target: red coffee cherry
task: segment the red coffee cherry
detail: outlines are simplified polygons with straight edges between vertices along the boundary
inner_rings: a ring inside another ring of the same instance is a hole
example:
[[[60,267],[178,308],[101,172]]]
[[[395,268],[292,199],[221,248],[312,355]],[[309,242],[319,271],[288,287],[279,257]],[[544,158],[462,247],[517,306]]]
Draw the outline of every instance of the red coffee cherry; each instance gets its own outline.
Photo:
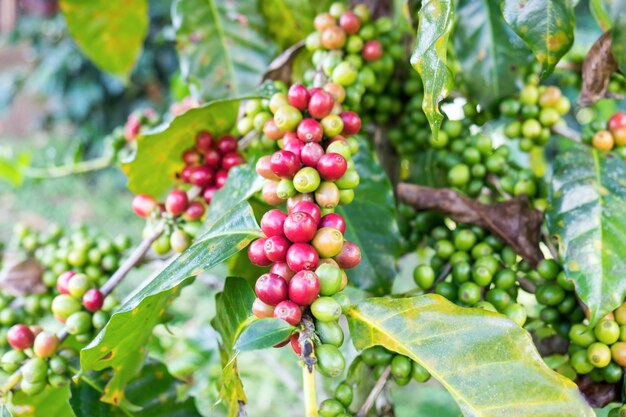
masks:
[[[187,195],[183,190],[175,189],[170,192],[165,201],[165,207],[168,212],[173,215],[177,216],[181,214],[185,211],[188,206],[188,199]]]
[[[351,242],[345,241],[340,253],[333,258],[338,264],[341,268],[346,269],[350,269],[355,267],[359,264],[361,259],[361,255],[359,247],[355,244]]]
[[[274,140],[278,140],[282,138],[284,134],[284,132],[279,129],[276,124],[273,118],[268,120],[265,124],[263,128],[263,132],[269,139]]]
[[[183,215],[184,220],[195,221],[201,219],[204,214],[206,210],[204,205],[197,201],[192,201]]]
[[[222,155],[234,152],[236,152],[237,148],[237,139],[229,135],[225,135],[220,138],[217,144],[217,148]]]
[[[286,219],[288,215],[281,210],[277,209],[272,209],[265,213],[262,218],[260,224],[261,228],[263,232],[267,237],[276,236],[284,236],[283,226]]]
[[[311,142],[304,145],[300,153],[300,158],[303,165],[310,167],[316,167],[319,160],[324,154],[324,150],[320,144]]]
[[[320,123],[316,120],[311,118],[307,118],[302,120],[298,126],[296,131],[298,139],[306,143],[310,142],[314,142],[318,143],[322,140],[324,132],[322,127]]]
[[[267,257],[265,253],[264,247],[266,238],[262,238],[256,240],[251,243],[248,249],[248,255],[249,259],[254,265],[261,266],[267,266],[272,263]]]
[[[82,301],[83,305],[87,310],[91,312],[95,312],[101,309],[103,305],[104,301],[104,296],[100,290],[93,288],[88,290],[87,290],[83,296]]]
[[[270,272],[278,275],[284,278],[286,282],[289,282],[295,273],[289,269],[287,263],[283,262],[276,262],[271,266],[270,271]]]
[[[314,194],[312,193],[305,193],[303,194],[299,193],[294,196],[288,199],[287,202],[287,212],[290,213],[294,212],[294,208],[299,202],[304,201],[314,202]]]
[[[319,89],[319,90],[312,94],[309,103],[308,109],[311,116],[317,119],[321,119],[325,117],[330,114],[333,108],[334,104],[334,100],[332,95],[323,90]]]
[[[290,281],[288,292],[290,300],[301,306],[308,306],[318,297],[320,290],[320,284],[318,276],[312,271],[303,270],[295,274]]]
[[[255,293],[260,300],[266,304],[271,305],[276,305],[282,301],[287,299],[288,289],[286,281],[278,275],[270,273],[267,273],[260,276],[257,280],[255,286]]]
[[[322,179],[329,181],[335,181],[339,179],[344,175],[347,170],[347,162],[345,158],[339,154],[335,153],[329,153],[322,156],[319,161],[317,165],[317,169]]]
[[[189,183],[190,181],[190,179],[191,173],[194,167],[189,166],[185,166],[181,171],[180,173],[180,177],[184,182]]]
[[[75,271],[66,271],[61,274],[57,279],[56,286],[60,294],[69,294],[69,282],[71,278],[75,275]]]
[[[47,358],[52,356],[56,352],[58,344],[58,338],[56,334],[49,332],[40,331],[35,337],[33,347],[33,351],[37,357],[43,358]]]
[[[258,159],[256,166],[256,172],[262,177],[269,180],[276,181],[280,179],[271,169],[271,155],[266,155]]]
[[[266,256],[270,261],[275,262],[284,262],[286,258],[287,251],[290,246],[290,242],[283,236],[272,236],[267,238],[264,244],[264,248]]]
[[[263,187],[262,191],[262,195],[263,199],[267,204],[272,205],[279,205],[285,201],[279,197],[277,193],[278,182],[272,181],[268,181]]]
[[[31,347],[34,341],[35,336],[29,327],[25,325],[21,324],[17,324],[12,326],[7,333],[7,340],[10,345],[15,349],[19,350],[23,350]]]
[[[204,153],[213,147],[213,136],[208,131],[202,131],[197,134],[195,142],[195,146],[197,150]]]
[[[626,113],[618,112],[617,112],[612,115],[607,124],[608,129],[613,133],[620,128],[626,126]]]
[[[274,153],[271,158],[270,165],[272,172],[281,178],[289,179],[293,178],[300,168],[300,162],[298,157],[291,152],[282,150]]]
[[[135,213],[140,217],[145,218],[149,217],[152,212],[157,206],[155,199],[151,196],[146,194],[139,194],[134,197],[132,203],[132,208]]]
[[[204,189],[202,193],[202,196],[204,200],[207,204],[210,204],[212,200],[214,194],[217,190],[217,188],[215,187],[209,187],[205,189]]]
[[[298,211],[290,214],[285,219],[283,227],[284,234],[291,242],[298,243],[305,243],[312,240],[317,230],[317,223],[311,215],[305,212]]]
[[[313,270],[318,266],[319,258],[317,251],[310,245],[305,243],[293,243],[287,252],[286,260],[289,267],[292,271],[298,272],[302,270]]]
[[[188,165],[192,166],[197,165],[200,163],[202,157],[201,156],[196,150],[196,149],[191,148],[193,149],[188,149],[184,151],[181,157],[187,166]]]
[[[349,112],[343,112],[339,114],[344,124],[343,127],[342,135],[349,136],[353,135],[359,132],[361,128],[361,119],[356,113],[348,111]]]
[[[215,178],[215,171],[211,168],[207,166],[199,166],[191,168],[189,176],[189,181],[190,183],[199,187],[207,187],[213,185]]]
[[[365,60],[370,62],[375,61],[381,58],[383,53],[383,49],[382,45],[379,41],[373,40],[368,40],[364,45],[362,52],[362,56]]]
[[[281,302],[277,304],[274,310],[274,317],[281,319],[285,321],[294,326],[300,323],[302,315],[300,308],[297,304],[291,301],[287,300]]]
[[[319,228],[328,227],[334,228],[338,230],[343,234],[345,234],[346,227],[346,223],[344,219],[341,215],[334,213],[329,213],[322,217],[318,226]]]
[[[351,35],[356,34],[359,30],[361,26],[361,22],[358,16],[351,11],[347,11],[340,17],[339,22],[340,27],[346,32]]]
[[[297,157],[301,157],[301,152],[304,147],[305,143],[297,139],[295,140],[291,140],[287,142],[283,142],[283,150],[286,151],[290,152],[297,156]]]
[[[303,200],[295,204],[290,212],[295,212],[299,211],[304,212],[310,215],[314,219],[316,224],[318,224],[321,218],[321,214],[319,206],[310,200],[304,200]]]
[[[229,153],[223,156],[221,163],[221,168],[224,170],[229,171],[232,167],[244,164],[246,160],[240,154],[233,152],[234,153]]]
[[[225,184],[227,180],[228,176],[228,171],[224,170],[220,170],[216,172],[215,181],[215,187],[218,189],[222,188]]]
[[[301,111],[303,111],[307,108],[309,100],[309,94],[307,89],[304,85],[300,84],[293,84],[288,91],[288,103],[295,107]]]
[[[300,356],[302,352],[301,353],[301,348],[299,342],[299,333],[295,333],[290,336],[290,343],[293,350],[296,355]]]
[[[217,150],[213,149],[210,149],[205,152],[204,157],[204,164],[209,167],[213,168],[217,168],[220,164],[221,160],[221,155]]]
[[[252,311],[254,315],[258,318],[269,318],[273,317],[275,307],[267,304],[262,301],[258,298],[256,298],[253,303],[252,307]]]

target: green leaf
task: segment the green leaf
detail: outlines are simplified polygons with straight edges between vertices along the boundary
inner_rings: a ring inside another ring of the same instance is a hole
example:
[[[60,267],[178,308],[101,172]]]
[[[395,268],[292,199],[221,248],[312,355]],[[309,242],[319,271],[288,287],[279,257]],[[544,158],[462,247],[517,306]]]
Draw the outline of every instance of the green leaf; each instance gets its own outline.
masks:
[[[4,402],[0,404],[0,417],[13,417],[12,414],[6,404]]]
[[[571,0],[504,0],[503,12],[504,18],[510,26],[525,42],[534,53],[537,59],[542,64],[544,76],[550,74],[560,59],[569,51],[574,41],[574,30],[575,26],[574,7]]]
[[[117,311],[91,344],[81,351],[81,365],[84,370],[100,370],[111,367],[116,371],[106,389],[102,400],[118,405],[123,395],[123,387],[140,369],[145,353],[145,346],[152,333],[152,329],[165,318],[166,309],[171,299],[189,282],[189,278],[217,265],[247,246],[253,239],[262,235],[249,205],[245,200],[241,201],[231,200],[232,206],[225,210],[217,211],[213,207],[208,216],[209,228],[196,241],[144,287],[137,292]]]
[[[294,327],[282,319],[274,318],[266,318],[253,321],[250,325],[245,328],[237,340],[234,348],[239,351],[246,351],[257,350],[271,347],[284,341],[293,331]]]
[[[595,415],[580,394],[575,384],[547,367],[536,350],[529,334],[513,322],[501,315],[480,309],[462,308],[437,295],[427,295],[418,297],[397,299],[387,298],[373,298],[362,302],[348,312],[351,335],[357,349],[378,345],[407,356],[426,368],[452,395],[459,405],[464,415],[470,417],[527,416],[591,417]]]
[[[546,214],[548,229],[557,239],[557,244],[566,276],[574,282],[577,294],[589,309],[591,325],[622,304],[626,293],[626,280],[624,280],[626,244],[626,234],[623,227],[626,222],[626,163],[615,155],[601,153],[588,146],[562,139],[559,143],[559,153],[553,165],[553,175],[549,195],[549,208]]]
[[[454,21],[454,2],[450,0],[428,0],[423,3],[419,13],[416,48],[411,58],[411,63],[421,76],[424,87],[423,109],[429,121],[433,134],[436,136],[443,120],[443,116],[439,109],[439,104],[449,93],[453,86],[453,74],[447,64],[447,54],[448,42]]]
[[[60,0],[60,6],[65,18],[70,32],[80,49],[100,68],[122,79],[127,80],[140,54],[149,23],[147,0]]]
[[[69,386],[58,388],[54,388],[47,386],[41,393],[31,396],[26,395],[23,391],[18,390],[11,398],[8,407],[11,411],[14,417],[76,417],[69,403],[70,393]]]
[[[174,415],[178,417],[201,417],[196,407],[195,402],[191,397],[179,398],[181,390],[186,385],[170,375],[165,365],[156,361],[150,361],[143,368],[140,375],[127,386],[125,393],[128,401],[141,408],[136,411],[131,411],[99,401],[102,391],[101,385],[106,384],[106,374],[95,380],[90,379],[89,383],[81,379],[77,384],[72,384],[70,403],[77,417],[169,417]]]
[[[343,206],[339,206],[335,211],[343,216],[346,222],[346,239],[357,244],[361,250],[362,260],[356,268],[347,271],[350,281],[359,288],[366,289],[376,294],[384,294],[390,290],[397,271],[395,260],[400,250],[400,236],[395,211],[395,202],[391,184],[384,171],[364,141],[360,141],[360,151],[354,157],[355,166],[361,178],[359,186],[355,190],[355,197],[353,203]]]
[[[503,19],[498,2],[486,0],[460,0],[457,11],[457,23],[455,29],[455,47],[462,70],[461,74],[471,94],[483,107],[490,107],[504,97],[509,96],[517,91],[516,79],[520,79],[526,66],[533,61],[532,53],[525,45],[523,41],[514,33]]]
[[[600,27],[604,30],[609,30],[612,26],[613,23],[608,10],[605,9],[605,6],[612,3],[614,4],[620,2],[617,1],[593,0],[589,0],[589,5],[591,13],[597,22]]]
[[[31,160],[31,156],[30,153],[24,152],[14,155],[11,149],[0,149],[0,180],[3,180],[11,184],[12,186],[17,187],[21,186],[24,179],[24,170],[28,168]]]
[[[240,404],[247,402],[242,383],[237,368],[237,361],[234,345],[237,338],[252,315],[251,313],[252,305],[256,297],[254,292],[250,285],[242,278],[229,277],[226,281],[223,292],[216,296],[216,316],[211,324],[221,336],[220,349],[220,354],[223,368],[220,383],[220,401],[224,402],[228,410],[229,417],[237,416]]]
[[[626,73],[626,0],[615,0],[615,6],[620,6],[613,9],[614,22],[612,36],[612,42],[611,46],[613,55],[622,73]]]
[[[128,188],[135,194],[145,193],[157,197],[162,195],[170,189],[175,180],[175,174],[184,168],[184,163],[180,157],[183,151],[193,145],[196,133],[203,130],[209,131],[216,137],[230,131],[236,122],[239,100],[229,99],[209,103],[197,108],[191,109],[175,118],[168,124],[161,127],[158,131],[137,137],[137,151],[133,160],[122,164],[122,168],[128,177]]]
[[[275,48],[268,43],[259,29],[262,23],[259,18],[256,1],[244,0],[235,2],[223,0],[176,0],[173,10],[173,24],[176,30],[176,37],[182,74],[187,80],[194,95],[208,100],[244,94],[254,89],[261,81],[263,73],[274,54]]]

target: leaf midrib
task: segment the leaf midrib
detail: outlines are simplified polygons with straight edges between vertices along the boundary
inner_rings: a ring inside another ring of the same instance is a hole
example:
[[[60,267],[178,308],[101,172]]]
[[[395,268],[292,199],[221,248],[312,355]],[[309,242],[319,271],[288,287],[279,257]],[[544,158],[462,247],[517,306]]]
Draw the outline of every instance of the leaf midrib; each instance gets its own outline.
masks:
[[[220,19],[220,14],[216,4],[215,0],[207,0],[208,3],[215,22],[216,30],[223,51],[225,56],[225,62],[227,67],[227,71],[230,76],[230,80],[232,84],[234,93],[238,91],[238,87],[231,55],[229,50],[226,44],[226,35]]]

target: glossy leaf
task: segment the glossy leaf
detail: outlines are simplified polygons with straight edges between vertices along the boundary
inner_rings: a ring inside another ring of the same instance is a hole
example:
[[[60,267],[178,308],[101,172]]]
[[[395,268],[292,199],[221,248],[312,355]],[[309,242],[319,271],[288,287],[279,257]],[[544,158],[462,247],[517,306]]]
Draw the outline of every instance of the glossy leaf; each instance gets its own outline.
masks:
[[[53,388],[49,386],[37,395],[29,396],[18,390],[11,398],[8,407],[14,417],[76,417],[69,403],[70,393],[69,386],[58,388]]]
[[[118,405],[123,396],[123,386],[140,370],[145,354],[145,343],[151,337],[153,327],[165,319],[166,309],[170,301],[192,277],[219,264],[248,245],[250,241],[262,234],[253,216],[252,210],[246,201],[231,200],[232,206],[223,211],[212,211],[209,215],[210,227],[186,250],[145,286],[128,299],[120,309],[113,315],[108,323],[91,344],[81,351],[81,365],[84,370],[101,370],[112,366],[116,371],[106,389],[102,400]]]
[[[248,351],[268,348],[282,342],[291,334],[294,329],[290,324],[281,319],[273,318],[266,318],[253,321],[250,325],[245,328],[237,340],[234,348],[240,351]]]
[[[358,350],[377,344],[409,357],[427,369],[452,395],[459,405],[464,415],[469,417],[528,416],[593,417],[593,413],[580,394],[575,384],[547,367],[536,350],[529,334],[510,320],[498,314],[479,309],[462,308],[437,295],[427,295],[418,297],[397,299],[389,298],[376,298],[365,300],[348,312],[351,335]]]
[[[514,33],[504,20],[498,2],[486,0],[460,0],[457,9],[457,20],[455,28],[455,48],[462,70],[461,75],[464,79],[472,97],[485,107],[490,107],[502,98],[511,95],[517,91],[516,79],[521,79],[524,70],[533,60],[532,54],[521,39]]]
[[[181,158],[183,151],[193,145],[197,133],[203,130],[207,130],[216,137],[230,131],[236,123],[239,100],[232,99],[212,102],[197,108],[191,109],[175,118],[168,124],[163,126],[157,131],[137,138],[137,151],[133,161],[122,164],[122,168],[128,177],[128,188],[135,194],[146,193],[157,197],[163,195],[176,181],[176,174],[185,166]]]
[[[235,2],[223,0],[176,0],[173,10],[173,24],[176,30],[176,37],[182,73],[187,80],[194,95],[208,100],[244,94],[255,88],[261,81],[262,73],[274,54],[275,48],[265,39],[260,29],[260,21],[256,1],[244,0]]]
[[[125,393],[129,402],[136,406],[132,410],[120,408],[100,401],[102,390],[101,385],[106,384],[106,374],[100,376],[89,374],[90,384],[80,379],[77,384],[72,384],[70,402],[76,417],[169,417],[174,415],[178,417],[201,417],[196,407],[195,402],[191,397],[182,398],[180,393],[185,384],[171,376],[164,364],[155,361],[151,361],[143,367],[140,375],[127,386]]]
[[[127,79],[139,57],[148,27],[148,0],[60,0],[60,6],[65,18],[70,32],[80,49],[100,68],[124,80]]]
[[[615,0],[615,5],[613,10],[614,22],[612,36],[612,53],[622,73],[626,73],[626,0]]]
[[[246,398],[237,368],[237,361],[234,345],[237,338],[252,315],[251,310],[256,295],[250,285],[242,278],[229,277],[226,281],[223,292],[216,296],[216,316],[212,323],[213,327],[217,330],[221,337],[220,348],[220,354],[223,368],[220,383],[220,401],[224,402],[228,410],[229,417],[237,416],[240,404],[246,402]]]
[[[572,0],[504,0],[503,13],[505,19],[513,30],[520,36],[534,53],[537,59],[542,65],[544,75],[551,73],[558,62],[570,49],[574,41],[574,30],[575,26],[574,7]]]
[[[589,309],[590,321],[593,325],[605,315],[620,305],[626,295],[626,282],[623,278],[626,270],[626,234],[623,229],[626,221],[626,163],[615,155],[601,153],[586,145],[576,144],[563,139],[560,143],[560,149],[553,166],[554,172],[549,195],[550,206],[546,214],[549,232],[557,238],[557,245],[567,277],[574,282],[577,294]]]
[[[606,10],[607,3],[618,3],[618,1],[593,0],[589,0],[589,6],[591,13],[598,24],[604,31],[609,30],[612,26],[612,20],[608,10]]]
[[[443,116],[439,109],[439,104],[449,93],[453,86],[453,75],[447,63],[447,54],[448,42],[454,21],[454,2],[450,0],[426,0],[422,4],[419,14],[416,48],[411,58],[411,63],[420,75],[424,88],[423,109],[429,121],[432,131],[436,135],[443,120]]]
[[[351,283],[360,288],[368,290],[376,294],[382,294],[388,292],[397,273],[395,258],[399,251],[400,236],[395,211],[395,201],[391,184],[383,169],[365,143],[361,141],[359,152],[354,156],[355,167],[360,176],[360,184],[355,190],[355,197],[353,202],[347,205],[337,207],[336,212],[343,216],[347,225],[345,238],[357,244],[361,250],[362,260],[356,268],[347,271]]]

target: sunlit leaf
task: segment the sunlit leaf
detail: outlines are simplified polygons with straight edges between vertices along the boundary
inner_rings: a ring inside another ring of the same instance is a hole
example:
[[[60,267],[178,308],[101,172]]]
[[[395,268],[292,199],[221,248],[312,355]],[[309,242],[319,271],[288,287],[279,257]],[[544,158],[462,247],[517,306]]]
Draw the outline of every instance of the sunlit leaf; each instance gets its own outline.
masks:
[[[53,388],[48,386],[41,393],[31,396],[26,395],[23,391],[18,390],[12,397],[8,406],[14,417],[76,417],[69,403],[70,393],[69,386],[58,388]]]

